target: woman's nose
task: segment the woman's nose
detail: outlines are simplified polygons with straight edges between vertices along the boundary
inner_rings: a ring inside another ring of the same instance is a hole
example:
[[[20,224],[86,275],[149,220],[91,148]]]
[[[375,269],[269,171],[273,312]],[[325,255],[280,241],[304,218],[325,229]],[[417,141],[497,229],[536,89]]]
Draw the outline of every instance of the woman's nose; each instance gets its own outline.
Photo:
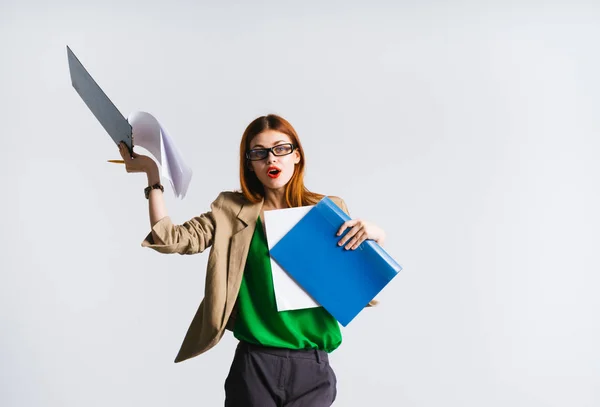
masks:
[[[269,151],[267,157],[267,163],[273,163],[277,161],[277,156],[274,155],[273,152]]]

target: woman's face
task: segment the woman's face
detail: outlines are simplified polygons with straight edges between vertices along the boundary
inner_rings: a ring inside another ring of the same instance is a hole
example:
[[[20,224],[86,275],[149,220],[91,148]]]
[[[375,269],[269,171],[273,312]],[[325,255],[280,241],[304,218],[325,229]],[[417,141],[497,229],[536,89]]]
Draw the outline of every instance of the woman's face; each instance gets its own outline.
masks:
[[[276,190],[282,188],[289,182],[294,172],[295,165],[300,162],[300,154],[295,148],[291,154],[276,156],[273,151],[267,151],[264,158],[250,161],[250,169],[255,172],[258,178],[265,188]],[[253,150],[253,156],[258,157],[266,152],[258,150],[264,149],[274,148],[276,154],[286,154],[289,150],[289,146],[292,142],[291,138],[286,134],[272,130],[267,130],[254,137],[250,144],[250,150]]]

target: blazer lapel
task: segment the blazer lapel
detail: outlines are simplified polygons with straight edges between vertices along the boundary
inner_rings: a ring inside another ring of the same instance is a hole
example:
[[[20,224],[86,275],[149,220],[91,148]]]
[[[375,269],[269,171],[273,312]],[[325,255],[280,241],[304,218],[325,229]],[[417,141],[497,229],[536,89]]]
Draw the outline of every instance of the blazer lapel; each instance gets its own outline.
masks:
[[[231,239],[229,258],[227,282],[227,299],[225,316],[229,314],[237,299],[237,295],[241,281],[250,243],[255,229],[257,220],[263,205],[262,199],[259,203],[245,203],[240,210],[237,216],[237,225],[234,226],[234,233]]]

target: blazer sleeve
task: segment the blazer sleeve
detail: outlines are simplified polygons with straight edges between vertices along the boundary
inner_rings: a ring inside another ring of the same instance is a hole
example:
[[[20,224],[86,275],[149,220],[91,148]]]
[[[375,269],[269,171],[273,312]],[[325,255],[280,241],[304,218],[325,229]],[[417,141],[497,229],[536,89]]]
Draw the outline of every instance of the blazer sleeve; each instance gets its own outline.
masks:
[[[174,225],[169,216],[162,218],[153,226],[141,245],[155,250],[161,253],[168,254],[177,253],[183,255],[195,254],[202,252],[212,245],[216,226],[215,221],[214,212],[221,209],[223,198],[222,192],[211,204],[211,210],[189,220],[180,225]]]

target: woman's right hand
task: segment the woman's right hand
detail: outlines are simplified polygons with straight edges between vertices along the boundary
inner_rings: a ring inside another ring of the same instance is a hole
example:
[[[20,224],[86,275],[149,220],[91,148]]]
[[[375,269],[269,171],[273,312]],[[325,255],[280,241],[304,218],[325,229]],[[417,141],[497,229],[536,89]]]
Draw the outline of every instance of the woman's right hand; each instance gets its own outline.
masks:
[[[119,145],[119,151],[125,163],[127,173],[137,172],[138,173],[142,172],[147,174],[148,181],[148,185],[153,185],[160,182],[160,175],[158,167],[155,161],[151,158],[147,156],[138,154],[134,152],[130,153],[126,145],[122,141]],[[152,190],[148,197],[149,201],[149,214],[151,227],[153,227],[158,221],[168,215],[162,193],[153,192],[158,190]],[[157,238],[152,231],[155,242]]]
[[[134,173],[143,172],[149,175],[153,174],[158,172],[158,168],[155,162],[149,157],[144,155],[140,155],[134,152],[130,155],[129,151],[127,147],[123,141],[119,145],[119,151],[125,163],[126,171],[129,173]]]

